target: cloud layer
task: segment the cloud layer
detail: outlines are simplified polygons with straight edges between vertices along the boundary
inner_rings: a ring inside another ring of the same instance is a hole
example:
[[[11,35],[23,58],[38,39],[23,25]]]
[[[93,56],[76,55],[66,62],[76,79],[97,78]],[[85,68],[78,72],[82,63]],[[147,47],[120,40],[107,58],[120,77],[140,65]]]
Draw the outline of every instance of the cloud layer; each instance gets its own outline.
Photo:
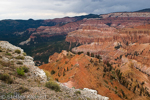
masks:
[[[101,14],[113,12],[126,11],[134,11],[150,7],[150,0],[109,0],[0,0],[0,19],[27,19],[31,18],[36,19],[46,19],[59,18],[67,16],[74,16],[83,15],[91,13],[96,14]]]

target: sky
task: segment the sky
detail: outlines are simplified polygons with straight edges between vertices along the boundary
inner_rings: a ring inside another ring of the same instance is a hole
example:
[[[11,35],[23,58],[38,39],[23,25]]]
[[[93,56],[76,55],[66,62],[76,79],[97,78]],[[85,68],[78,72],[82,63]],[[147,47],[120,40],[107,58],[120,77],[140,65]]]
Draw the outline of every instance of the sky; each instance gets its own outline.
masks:
[[[37,19],[47,19],[60,18],[68,16],[70,17],[75,16],[90,14],[104,14],[112,12],[131,11],[135,11],[147,8],[150,8],[150,0],[0,0],[0,20],[5,19],[30,19],[28,18]]]

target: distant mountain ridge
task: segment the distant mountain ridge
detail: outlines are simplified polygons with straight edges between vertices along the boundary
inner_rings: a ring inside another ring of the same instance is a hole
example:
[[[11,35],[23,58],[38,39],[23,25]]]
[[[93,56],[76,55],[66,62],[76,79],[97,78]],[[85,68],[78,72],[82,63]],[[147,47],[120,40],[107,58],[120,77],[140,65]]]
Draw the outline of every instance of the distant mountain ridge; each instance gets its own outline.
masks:
[[[144,9],[136,11],[134,12],[150,12],[150,8],[145,8],[147,9]]]

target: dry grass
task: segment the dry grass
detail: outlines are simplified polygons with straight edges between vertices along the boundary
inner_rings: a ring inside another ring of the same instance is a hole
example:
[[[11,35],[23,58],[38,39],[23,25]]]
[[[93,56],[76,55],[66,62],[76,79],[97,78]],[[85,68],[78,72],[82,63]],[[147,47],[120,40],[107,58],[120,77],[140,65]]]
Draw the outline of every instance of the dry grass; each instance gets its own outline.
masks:
[[[21,94],[21,93],[28,92],[30,90],[28,88],[21,86],[18,90],[17,92]]]
[[[53,81],[50,81],[45,84],[46,87],[56,91],[57,93],[59,91],[60,93],[60,87],[57,83]]]
[[[6,66],[7,67],[11,65],[11,63],[9,62],[5,62],[1,60],[0,59],[0,63],[2,66]]]
[[[42,70],[46,73],[47,79],[48,81],[52,81],[53,80],[52,76],[50,72],[46,70]]]
[[[10,77],[11,76],[5,73],[4,74],[0,74],[0,80],[1,80],[9,84],[12,84],[13,83],[13,79]]]

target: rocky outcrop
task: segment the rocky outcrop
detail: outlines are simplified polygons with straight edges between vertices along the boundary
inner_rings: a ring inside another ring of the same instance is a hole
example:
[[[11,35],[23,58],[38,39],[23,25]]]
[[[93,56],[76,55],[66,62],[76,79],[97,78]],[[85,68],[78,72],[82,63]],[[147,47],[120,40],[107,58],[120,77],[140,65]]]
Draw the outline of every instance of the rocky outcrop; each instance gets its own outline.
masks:
[[[127,49],[127,53],[124,55],[127,56],[122,58],[122,63],[126,63],[130,61],[133,63],[134,67],[138,69],[144,73],[150,75],[150,63],[149,65],[150,59],[150,50],[149,52],[150,48],[150,44],[149,43],[143,44],[134,43],[134,44],[129,46]]]
[[[65,50],[62,50],[62,52],[60,54],[55,52],[52,56],[49,57],[48,62],[54,62],[62,58],[68,54],[69,53]],[[71,53],[71,52],[70,51],[70,53]],[[72,55],[73,55],[73,54],[72,53]]]
[[[81,98],[86,98],[84,97],[94,100],[96,99],[101,100],[109,100],[109,98],[104,96],[102,96],[96,93],[98,92],[95,90],[90,89],[86,88],[82,89],[84,90],[79,89],[69,88],[68,87],[63,85],[64,84],[58,83],[63,89],[64,90],[68,93],[72,94],[72,96],[75,92],[79,92],[79,90],[81,94]]]
[[[17,50],[17,49],[21,51],[22,54],[24,51],[24,50],[19,47],[17,47],[11,44],[7,41],[0,41],[0,45],[3,49],[4,48],[14,51]]]
[[[0,41],[0,47],[8,50],[12,52],[13,56],[12,54],[13,57],[9,58],[5,57],[3,57],[3,61],[6,62],[10,61],[11,62],[15,62],[17,64],[19,61],[20,63],[21,64],[27,66],[32,73],[30,74],[34,75],[32,77],[38,78],[39,77],[40,82],[45,83],[47,81],[47,77],[45,73],[42,69],[40,69],[36,66],[35,65],[32,57],[28,56],[24,56],[24,54],[22,53],[24,53],[23,49],[22,49],[19,47],[17,47],[11,44],[7,41]],[[14,52],[16,51],[14,50],[20,50],[21,52],[19,54]],[[18,59],[15,58],[19,56],[23,58],[21,59],[22,58]]]
[[[27,44],[28,46],[28,44],[31,40],[31,38],[30,38],[25,41],[21,41],[23,42],[19,43],[19,45],[23,45]]]

